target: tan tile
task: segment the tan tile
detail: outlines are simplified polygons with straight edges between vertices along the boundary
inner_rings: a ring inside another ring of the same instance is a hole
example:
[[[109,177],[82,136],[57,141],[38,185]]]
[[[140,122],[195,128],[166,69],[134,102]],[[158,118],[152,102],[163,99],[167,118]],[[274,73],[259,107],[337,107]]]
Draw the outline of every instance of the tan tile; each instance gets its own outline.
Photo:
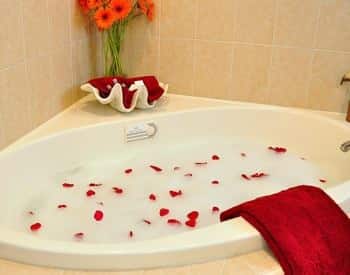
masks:
[[[195,29],[195,12],[197,0],[187,1],[189,0],[176,0],[178,1],[170,0],[162,0],[161,5],[161,22],[160,33],[162,38],[193,38]]]
[[[30,59],[27,62],[27,69],[28,77],[32,99],[30,103],[30,111],[33,118],[33,126],[36,126],[46,121],[53,115],[51,106],[50,102],[51,98],[50,95],[52,91],[52,82],[50,72],[50,61],[47,56],[43,56]]]
[[[254,43],[261,43],[270,44],[272,41],[273,33],[273,29],[275,10],[276,0],[247,0],[243,1],[237,1],[237,16],[236,21],[235,36],[234,38],[236,41]]]
[[[309,107],[315,109],[340,112],[345,112],[347,107],[349,96],[348,85],[340,86],[339,84],[343,75],[349,71],[350,71],[350,53],[335,53],[331,52],[317,51],[315,54],[312,70],[312,76],[309,94]]]
[[[0,99],[0,109],[2,114],[0,124],[4,135],[2,145],[6,145],[25,134],[31,129],[32,125],[30,110],[30,101],[32,100],[27,78],[25,72],[25,66],[22,62],[0,72],[0,92],[1,90]]]
[[[277,17],[275,29],[275,36],[274,43],[278,45],[285,45],[303,47],[312,47],[314,43],[314,36],[317,24],[317,20],[319,8],[320,0],[278,0]]]
[[[163,270],[163,274],[168,275],[192,275],[191,272],[189,265],[188,267],[177,267],[165,269]]]
[[[321,5],[320,18],[319,26],[317,34],[316,47],[324,49],[341,50],[350,51],[350,30],[349,26],[350,18],[350,1],[346,0],[333,0],[331,1],[321,1]]]
[[[273,52],[271,74],[271,79],[268,103],[286,106],[303,107],[307,107],[307,100],[308,96],[307,93],[309,81],[311,74],[311,68],[312,54],[311,50],[294,48],[274,48]]]
[[[252,101],[250,102],[266,103],[268,102],[269,84],[269,76],[271,60],[272,48],[261,46],[255,46],[235,44],[234,47],[234,51],[232,75],[233,78],[232,83],[232,87],[229,92],[229,98],[233,100]]]
[[[89,19],[87,15],[83,13],[78,3],[78,1],[69,0],[70,21],[71,35],[71,40],[73,40],[88,39],[89,35]]]
[[[193,94],[193,80],[194,76],[193,71],[193,64],[194,60],[193,55],[193,42],[185,40],[169,40],[165,39],[160,41],[160,78],[162,82],[169,84],[169,88],[171,92],[179,93],[184,94]]]
[[[50,43],[50,37],[48,25],[48,9],[47,0],[26,0],[22,1],[23,5],[23,14],[24,32],[26,55],[28,57],[33,57],[39,55],[45,55],[49,53]]]
[[[236,1],[230,0],[218,0],[214,2],[211,0],[199,0],[198,3],[197,28],[196,38],[210,40],[219,40],[232,41],[234,38],[234,25],[235,19],[236,9],[235,5]]]
[[[190,274],[193,275],[215,274],[217,275],[222,274],[222,273],[226,260],[219,260],[221,261],[217,261],[200,264],[192,265],[190,268]]]
[[[71,53],[71,47],[65,47],[56,51],[52,54],[50,62],[50,78],[52,81],[52,89],[50,95],[50,103],[52,110],[53,114],[55,114],[68,106],[73,103],[73,97],[74,99],[73,90],[73,79]]]
[[[50,46],[53,50],[61,47],[67,46],[70,41],[69,31],[69,7],[68,1],[72,0],[48,0],[48,7],[49,29],[49,36]],[[73,1],[76,2],[78,1]]]
[[[24,60],[24,52],[23,29],[22,19],[21,0],[15,0],[13,1],[1,1],[1,8],[3,12],[0,18],[0,58],[0,69],[4,68],[10,65]]]
[[[222,274],[225,275],[238,275],[236,274],[243,275],[257,275],[257,273],[252,270],[247,264],[236,258],[232,258],[227,260],[224,266]]]
[[[63,271],[58,269],[53,269],[22,264],[10,261],[1,260],[0,263],[0,274],[7,275],[7,274],[16,275],[63,275]]]
[[[283,274],[281,267],[277,261],[272,255],[271,252],[268,252],[264,250],[260,250],[260,251],[255,252],[241,256],[237,259],[245,263],[257,274],[272,274],[270,273],[277,274],[279,271],[281,275],[282,274]]]
[[[231,72],[232,62],[232,55],[233,49],[230,43],[211,42],[201,41],[196,41],[195,46],[195,67],[194,82],[195,88],[194,94],[197,96],[201,96],[226,99],[231,86],[232,74]]]
[[[141,275],[168,275],[164,272],[166,271],[162,269],[151,269],[149,270],[145,270],[143,274]]]
[[[88,275],[86,274],[93,275],[143,275],[143,271],[142,270],[138,271],[104,271],[106,272],[100,271],[88,271],[90,272],[82,271],[77,271],[67,270],[61,275]],[[47,274],[50,275],[52,274]]]

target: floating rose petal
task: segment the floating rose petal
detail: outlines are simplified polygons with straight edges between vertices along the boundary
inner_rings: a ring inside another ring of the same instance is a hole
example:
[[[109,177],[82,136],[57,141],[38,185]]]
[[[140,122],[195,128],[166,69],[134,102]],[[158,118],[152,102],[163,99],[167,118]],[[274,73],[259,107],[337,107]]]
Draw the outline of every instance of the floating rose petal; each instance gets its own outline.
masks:
[[[104,215],[104,213],[102,211],[98,210],[96,210],[94,214],[94,219],[97,221],[101,221],[103,219]]]
[[[37,222],[38,223],[35,223],[30,226],[30,230],[34,232],[34,231],[38,231],[42,226],[41,223]]]
[[[159,211],[159,215],[162,217],[168,215],[170,211],[168,210],[170,209],[165,208],[161,208]]]
[[[30,215],[34,215],[34,212],[32,211],[28,211],[29,216]]]
[[[57,208],[62,209],[63,208],[67,208],[67,205],[65,204],[59,204],[57,207]]]
[[[214,180],[210,183],[214,185],[220,184],[219,183],[219,181],[218,180]]]
[[[215,206],[214,207],[213,205],[212,210],[213,213],[218,212],[220,211],[219,207]]]
[[[258,172],[251,175],[252,178],[259,178],[268,176],[268,174],[261,172],[260,173]]]
[[[154,201],[156,201],[156,195],[154,194],[150,194],[149,196],[149,200]]]
[[[286,153],[287,151],[287,149],[282,147],[274,147],[270,146],[269,148],[268,146],[268,149],[273,151],[277,153]]]
[[[70,188],[74,187],[74,184],[68,183],[64,183],[61,185],[65,188]]]
[[[143,218],[143,222],[149,225],[151,224],[151,221],[144,219]]]
[[[328,181],[324,179],[320,179],[318,180],[322,183],[326,183]]]
[[[194,219],[190,219],[185,222],[186,226],[193,228],[196,226],[196,220]]]
[[[183,176],[188,177],[192,177],[194,175],[191,173],[187,173]]]
[[[182,191],[181,190],[177,191],[170,190],[169,193],[171,197],[181,196],[182,195]]]
[[[124,170],[125,174],[129,174],[133,172],[133,169],[129,168],[130,169],[126,169],[125,172]]]
[[[74,238],[79,239],[77,240],[82,240],[84,237],[84,233],[83,232],[79,232],[74,234]]]
[[[177,171],[181,169],[179,166],[176,166],[172,169],[175,171]]]
[[[120,194],[124,193],[123,192],[123,189],[121,188],[115,187],[111,188],[113,189],[115,193]]]
[[[245,174],[242,174],[241,177],[246,180],[250,180],[250,177]]]
[[[179,220],[175,219],[168,219],[167,222],[168,224],[173,225],[181,225],[181,222]]]
[[[98,205],[103,206],[104,206],[104,203],[102,202],[97,202]]]
[[[89,190],[86,192],[86,196],[89,197],[91,197],[95,195],[96,194],[95,191],[91,190]]]
[[[155,171],[157,172],[161,172],[162,170],[160,167],[153,165],[148,166]]]
[[[220,157],[217,155],[213,155],[212,158],[212,160],[220,160]]]
[[[207,162],[195,162],[195,165],[200,166],[206,165],[209,163]]]
[[[240,154],[242,157],[246,157],[246,153],[242,153]]]
[[[198,218],[199,214],[199,212],[197,211],[193,211],[189,213],[188,212],[187,216],[189,219],[194,220]]]
[[[92,183],[91,184],[90,182],[89,187],[97,187],[102,186],[102,184]]]
[[[129,238],[132,238],[134,235],[133,231],[129,231]]]

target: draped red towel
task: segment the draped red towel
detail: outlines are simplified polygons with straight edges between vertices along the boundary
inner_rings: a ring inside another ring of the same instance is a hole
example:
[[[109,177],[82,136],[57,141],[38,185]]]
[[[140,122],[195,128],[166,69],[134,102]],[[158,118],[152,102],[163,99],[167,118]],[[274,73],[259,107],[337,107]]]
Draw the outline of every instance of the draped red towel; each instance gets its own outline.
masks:
[[[288,275],[319,275],[323,274],[336,275],[350,275],[350,220],[338,205],[323,191],[317,187],[307,186],[298,186],[272,195],[261,197],[251,201],[242,204],[222,212],[220,217],[221,221],[225,221],[240,216],[246,220],[257,229],[265,240],[282,267],[283,271]]]

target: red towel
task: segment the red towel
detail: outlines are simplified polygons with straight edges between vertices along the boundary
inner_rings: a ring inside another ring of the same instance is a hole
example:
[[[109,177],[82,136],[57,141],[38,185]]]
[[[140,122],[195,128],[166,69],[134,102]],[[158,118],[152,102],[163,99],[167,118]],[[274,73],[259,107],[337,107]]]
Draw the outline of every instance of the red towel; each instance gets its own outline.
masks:
[[[223,221],[241,216],[257,229],[261,234],[267,243],[287,275],[298,275],[302,274],[309,275],[318,275],[322,274],[337,275],[350,275],[350,220],[347,216],[333,200],[324,192],[318,188],[310,186],[299,186],[269,196],[261,197],[232,208],[223,212],[219,218]]]

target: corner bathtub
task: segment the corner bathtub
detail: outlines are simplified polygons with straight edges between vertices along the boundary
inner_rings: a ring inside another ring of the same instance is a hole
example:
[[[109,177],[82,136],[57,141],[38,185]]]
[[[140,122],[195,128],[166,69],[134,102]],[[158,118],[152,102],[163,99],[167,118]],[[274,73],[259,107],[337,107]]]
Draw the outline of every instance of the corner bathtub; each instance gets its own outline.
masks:
[[[170,113],[166,112],[138,116],[130,119],[123,118],[118,120],[60,132],[0,154],[0,169],[2,178],[0,200],[2,216],[0,223],[0,257],[25,263],[65,268],[94,270],[101,269],[140,269],[197,263],[246,253],[264,248],[264,242],[255,229],[240,218],[190,231],[142,241],[97,244],[93,243],[63,241],[40,238],[28,231],[15,230],[10,222],[18,218],[18,209],[23,209],[27,197],[45,184],[43,180],[44,175],[70,169],[89,160],[105,159],[114,154],[127,155],[134,155],[143,150],[154,152],[175,146],[194,144],[204,141],[210,143],[219,143],[223,138],[227,140],[239,138],[255,144],[268,145],[281,145],[287,147],[289,152],[306,158],[326,172],[332,183],[323,185],[325,189],[345,211],[350,212],[350,152],[346,153],[340,150],[340,145],[350,139],[350,126],[346,124],[312,112],[285,108],[247,104],[225,104],[214,107],[192,109]],[[126,142],[126,130],[135,125],[141,125],[146,122],[151,122],[159,128],[154,137],[133,142]],[[235,192],[241,192],[238,186]]]

